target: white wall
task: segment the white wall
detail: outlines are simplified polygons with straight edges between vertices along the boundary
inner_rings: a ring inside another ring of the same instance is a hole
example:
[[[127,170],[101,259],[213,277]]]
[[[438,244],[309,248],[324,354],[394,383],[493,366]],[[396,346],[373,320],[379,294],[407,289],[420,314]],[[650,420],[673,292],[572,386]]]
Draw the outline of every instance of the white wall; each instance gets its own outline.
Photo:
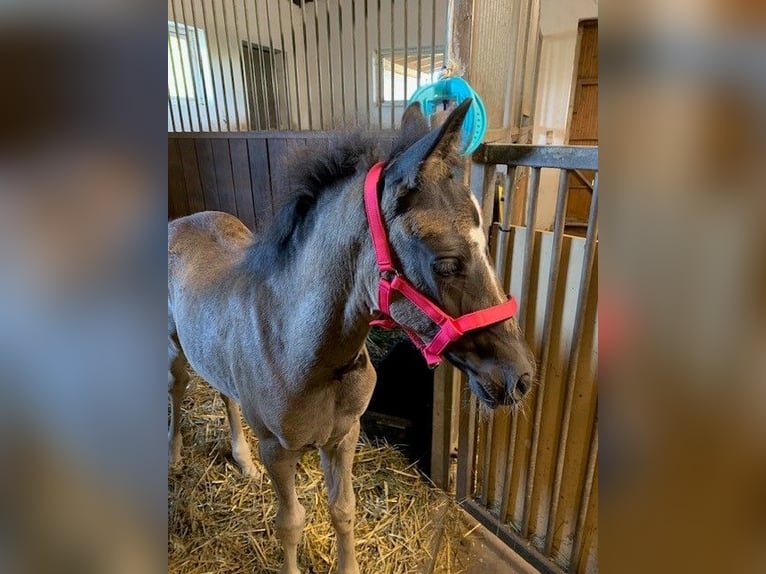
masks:
[[[575,63],[578,22],[582,19],[595,18],[598,14],[598,7],[594,0],[541,0],[541,12],[540,25],[543,36],[536,105],[534,118],[533,143],[539,145],[551,144],[560,145],[566,143],[566,133]],[[545,229],[552,229],[559,178],[558,170],[542,170],[540,182],[540,191],[536,226]]]

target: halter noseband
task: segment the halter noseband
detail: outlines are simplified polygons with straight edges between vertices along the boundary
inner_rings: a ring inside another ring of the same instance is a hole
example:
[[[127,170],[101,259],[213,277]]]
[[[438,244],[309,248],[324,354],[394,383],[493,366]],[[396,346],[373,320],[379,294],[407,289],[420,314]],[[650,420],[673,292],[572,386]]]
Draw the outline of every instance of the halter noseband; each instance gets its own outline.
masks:
[[[489,326],[511,318],[517,311],[517,303],[512,296],[506,302],[453,318],[427,297],[401,275],[394,266],[387,235],[380,208],[378,186],[384,163],[380,161],[367,172],[364,185],[364,204],[380,275],[378,289],[378,306],[383,318],[371,321],[370,324],[389,329],[400,326],[423,355],[430,367],[440,363],[442,353],[447,346],[461,337],[467,332]],[[437,334],[427,343],[409,328],[399,324],[391,317],[390,308],[393,291],[397,291],[419,308],[428,318],[439,326]]]

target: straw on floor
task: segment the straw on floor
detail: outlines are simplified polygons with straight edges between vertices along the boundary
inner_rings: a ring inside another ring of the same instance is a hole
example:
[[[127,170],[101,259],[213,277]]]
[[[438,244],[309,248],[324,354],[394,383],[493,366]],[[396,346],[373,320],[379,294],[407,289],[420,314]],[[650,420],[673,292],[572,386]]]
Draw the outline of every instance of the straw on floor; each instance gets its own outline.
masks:
[[[276,501],[268,476],[254,481],[245,478],[232,458],[224,406],[218,394],[194,375],[186,395],[182,420],[183,460],[179,468],[170,469],[168,477],[168,574],[202,574],[279,572],[282,553],[273,529]],[[357,498],[356,525],[356,548],[361,572],[379,574],[420,573],[457,573],[463,571],[469,535],[458,516],[457,506],[447,494],[429,484],[398,450],[388,445],[374,445],[362,440],[355,459],[354,481]],[[299,553],[302,571],[308,573],[335,572],[335,545],[323,480],[317,452],[308,452],[299,465],[297,479],[298,496],[306,510],[306,527]],[[256,441],[248,430],[253,450],[257,454]]]

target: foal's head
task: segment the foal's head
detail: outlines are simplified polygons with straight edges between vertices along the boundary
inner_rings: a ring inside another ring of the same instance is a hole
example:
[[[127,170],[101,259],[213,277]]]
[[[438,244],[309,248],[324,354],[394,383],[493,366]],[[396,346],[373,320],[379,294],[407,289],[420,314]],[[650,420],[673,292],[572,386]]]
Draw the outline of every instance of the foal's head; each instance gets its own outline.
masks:
[[[469,189],[463,184],[458,155],[462,125],[468,106],[468,101],[455,110],[438,129],[430,131],[418,105],[412,105],[405,112],[399,137],[383,175],[384,182],[381,203],[393,251],[402,274],[453,317],[502,303],[506,296],[489,262],[479,206]],[[516,319],[512,318],[483,329],[471,331],[445,349],[445,357],[468,375],[470,388],[482,403],[491,408],[519,402],[530,388],[534,375],[534,358],[523,338]],[[438,328],[406,298],[394,297],[390,313],[398,323],[411,329],[425,340],[430,340]]]

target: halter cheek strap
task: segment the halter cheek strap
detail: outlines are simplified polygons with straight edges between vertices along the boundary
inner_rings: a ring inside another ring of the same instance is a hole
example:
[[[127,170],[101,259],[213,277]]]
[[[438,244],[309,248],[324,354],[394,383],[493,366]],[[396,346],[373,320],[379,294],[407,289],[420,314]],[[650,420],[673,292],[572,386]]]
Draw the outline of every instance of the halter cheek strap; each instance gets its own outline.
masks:
[[[400,326],[419,349],[430,366],[436,366],[441,360],[441,355],[447,346],[460,338],[467,332],[489,326],[511,318],[517,311],[517,302],[511,296],[506,302],[453,318],[421,292],[401,275],[394,266],[387,235],[381,212],[378,187],[384,163],[380,161],[370,169],[366,176],[364,186],[364,204],[380,276],[378,286],[378,306],[383,318],[372,321],[371,325],[381,326],[388,329]],[[391,300],[394,292],[398,292],[410,301],[440,328],[428,344],[408,327],[398,324],[390,315]]]

